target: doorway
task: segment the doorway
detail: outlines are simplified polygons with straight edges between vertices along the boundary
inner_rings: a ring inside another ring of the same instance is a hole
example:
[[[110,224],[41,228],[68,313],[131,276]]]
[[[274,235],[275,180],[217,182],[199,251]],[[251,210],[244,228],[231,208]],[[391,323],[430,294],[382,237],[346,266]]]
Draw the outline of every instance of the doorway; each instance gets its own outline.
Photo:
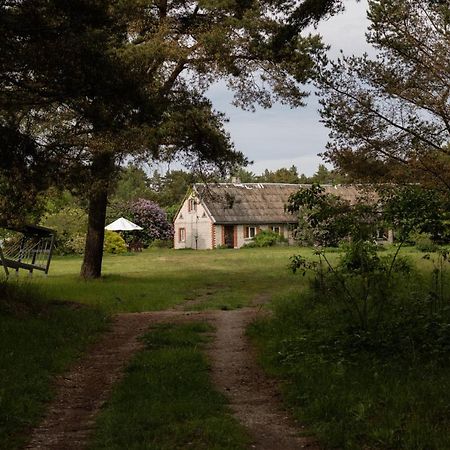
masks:
[[[224,235],[224,245],[229,248],[233,248],[235,247],[234,236],[234,226],[232,225],[225,225],[223,229]]]

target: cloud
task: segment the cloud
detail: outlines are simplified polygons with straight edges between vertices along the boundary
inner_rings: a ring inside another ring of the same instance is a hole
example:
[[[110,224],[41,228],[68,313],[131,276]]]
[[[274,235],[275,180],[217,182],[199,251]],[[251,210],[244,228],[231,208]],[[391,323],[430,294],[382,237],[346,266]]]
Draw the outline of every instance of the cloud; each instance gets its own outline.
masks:
[[[226,113],[230,120],[226,126],[238,150],[242,151],[255,164],[248,169],[260,174],[266,168],[272,170],[282,167],[288,167],[293,164],[298,166],[300,172],[311,175],[315,172],[319,164],[323,162],[317,154],[323,151],[327,141],[328,131],[320,122],[320,117],[318,111],[318,102],[313,93],[307,100],[308,106],[294,110],[281,105],[276,105],[269,110],[259,109],[253,113],[243,111],[231,105],[232,93],[228,92],[224,83],[217,83],[209,90],[209,96],[213,102],[215,109]],[[365,40],[368,23],[366,16],[367,1],[345,0],[346,11],[341,14],[321,23],[316,31],[322,35],[324,41],[331,46],[329,53],[331,57],[336,57],[342,49],[345,54],[360,54],[371,50]]]

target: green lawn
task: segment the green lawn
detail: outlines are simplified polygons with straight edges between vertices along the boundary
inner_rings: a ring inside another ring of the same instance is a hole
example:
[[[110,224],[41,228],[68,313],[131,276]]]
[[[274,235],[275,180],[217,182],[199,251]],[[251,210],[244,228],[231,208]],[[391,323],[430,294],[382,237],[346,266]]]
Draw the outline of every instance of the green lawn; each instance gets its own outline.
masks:
[[[116,388],[97,421],[97,429],[90,449],[95,450],[147,449],[152,450],[183,450],[189,448],[197,450],[245,450],[249,441],[243,429],[232,416],[226,405],[225,398],[213,388],[209,376],[209,366],[201,350],[208,338],[205,332],[211,331],[211,327],[204,323],[192,323],[181,325],[162,325],[156,327],[144,337],[146,348],[137,355],[127,370],[125,377]]]
[[[56,257],[52,263],[49,277],[35,276],[34,281],[44,289],[51,298],[74,301],[95,306],[112,313],[124,311],[131,312],[166,309],[190,300],[195,300],[196,304],[189,305],[190,309],[221,308],[235,308],[244,306],[262,294],[270,296],[291,291],[297,289],[301,280],[290,273],[287,268],[289,257],[300,249],[283,247],[284,248],[203,251],[162,249],[150,249],[141,253],[121,256],[109,255],[104,257],[103,278],[99,280],[86,282],[79,278],[81,259],[77,257]],[[311,250],[301,249],[302,254],[312,254]]]

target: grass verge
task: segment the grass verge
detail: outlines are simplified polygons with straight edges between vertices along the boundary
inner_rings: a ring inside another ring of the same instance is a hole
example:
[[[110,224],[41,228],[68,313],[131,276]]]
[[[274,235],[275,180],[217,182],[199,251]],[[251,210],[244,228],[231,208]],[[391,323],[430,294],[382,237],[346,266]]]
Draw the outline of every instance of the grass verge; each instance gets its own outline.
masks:
[[[309,426],[326,448],[352,449],[356,450],[368,448],[374,449],[445,450],[450,448],[450,428],[449,325],[437,316],[434,322],[423,321],[419,313],[409,322],[398,322],[398,329],[391,325],[381,337],[351,335],[342,327],[343,319],[325,302],[321,304],[313,303],[306,292],[294,298],[287,298],[276,307],[274,317],[257,322],[248,330],[259,346],[262,363],[270,374],[284,380],[284,398],[299,419]],[[371,341],[378,344],[371,347]]]
[[[53,395],[52,380],[55,375],[64,371],[68,366],[87,346],[98,332],[104,330],[107,325],[107,317],[99,311],[67,303],[49,302],[36,286],[24,283],[0,281],[0,448],[10,450],[22,447],[27,438],[27,433],[43,414],[46,405]]]
[[[134,449],[171,450],[191,448],[198,450],[236,450],[246,448],[247,440],[245,433],[228,411],[224,397],[214,390],[209,379],[209,367],[200,349],[208,338],[207,334],[212,328],[203,322],[179,325],[159,325],[144,337],[146,348],[137,355],[127,370],[125,377],[116,389],[98,419],[96,434],[91,446],[91,450],[110,449]]]

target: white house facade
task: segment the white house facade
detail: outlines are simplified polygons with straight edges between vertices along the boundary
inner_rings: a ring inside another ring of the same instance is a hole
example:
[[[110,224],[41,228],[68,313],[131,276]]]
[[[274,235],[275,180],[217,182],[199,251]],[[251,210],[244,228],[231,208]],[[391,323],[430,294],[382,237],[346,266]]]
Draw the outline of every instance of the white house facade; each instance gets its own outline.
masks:
[[[221,183],[209,185],[196,184],[187,195],[174,221],[175,232],[174,241],[174,249],[188,248],[201,250],[220,247],[239,248],[251,241],[254,236],[262,230],[271,230],[278,233],[289,240],[291,237],[290,228],[296,221],[295,217],[285,212],[284,207],[290,194],[299,189],[300,185],[257,183]]]
[[[293,241],[291,231],[298,219],[286,211],[285,206],[290,195],[296,192],[302,187],[310,187],[310,185],[271,183],[218,183],[216,184],[195,184],[187,195],[174,221],[175,234],[174,239],[174,249],[181,249],[188,248],[202,250],[220,247],[239,248],[251,241],[254,236],[262,230],[271,230],[281,235],[289,241]],[[326,192],[334,194],[353,203],[361,194],[360,187],[353,185],[322,185]]]

